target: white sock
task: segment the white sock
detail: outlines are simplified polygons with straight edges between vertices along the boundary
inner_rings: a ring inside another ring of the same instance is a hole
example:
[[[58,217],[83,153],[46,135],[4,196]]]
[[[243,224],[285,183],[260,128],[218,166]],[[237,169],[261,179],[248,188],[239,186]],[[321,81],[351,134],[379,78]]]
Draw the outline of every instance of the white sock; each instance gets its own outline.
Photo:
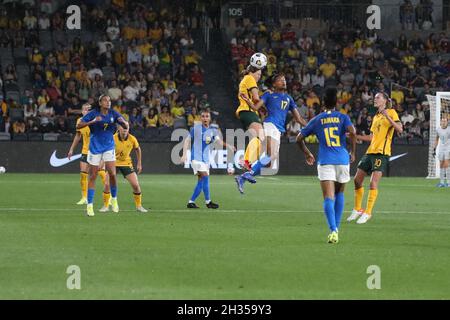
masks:
[[[450,183],[450,168],[449,166],[446,170],[446,179],[447,183]]]
[[[195,202],[191,200],[190,199],[188,203],[195,203]]]
[[[443,184],[445,183],[445,179],[446,169],[442,168],[440,170],[440,183]]]
[[[212,201],[210,200],[206,200],[205,203],[208,204]]]

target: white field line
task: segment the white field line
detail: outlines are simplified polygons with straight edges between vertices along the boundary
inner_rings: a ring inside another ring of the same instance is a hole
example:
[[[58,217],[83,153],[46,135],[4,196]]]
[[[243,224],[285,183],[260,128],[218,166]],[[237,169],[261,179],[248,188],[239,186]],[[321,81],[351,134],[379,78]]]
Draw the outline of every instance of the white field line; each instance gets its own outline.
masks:
[[[221,213],[288,213],[311,214],[324,213],[321,211],[293,210],[255,210],[223,209],[219,209],[214,211],[208,210],[208,212]],[[70,211],[75,212],[84,211],[84,207],[74,208],[73,209],[69,208],[16,208],[0,207],[0,212],[5,211],[15,211],[22,212],[26,211],[43,212],[47,212]],[[421,211],[377,211],[378,213],[385,214],[450,214],[450,212],[443,212]],[[199,212],[198,210],[188,209],[151,209],[149,212],[150,215],[152,212],[171,213],[187,212],[192,213]],[[136,210],[125,209],[121,209],[120,212],[136,212]],[[199,209],[203,211],[208,209]],[[350,213],[350,211],[345,211],[346,213]],[[112,215],[115,213],[108,212]],[[144,213],[139,215],[145,215]]]

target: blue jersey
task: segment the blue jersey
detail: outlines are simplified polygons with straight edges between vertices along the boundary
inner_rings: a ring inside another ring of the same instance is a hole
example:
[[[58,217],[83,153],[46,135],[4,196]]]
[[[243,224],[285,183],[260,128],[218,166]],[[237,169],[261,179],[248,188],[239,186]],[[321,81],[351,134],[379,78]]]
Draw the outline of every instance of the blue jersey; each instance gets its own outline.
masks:
[[[198,124],[191,128],[190,132],[191,142],[191,160],[195,160],[209,164],[209,159],[210,145],[214,143],[218,137],[218,133],[217,129],[211,127],[205,128],[202,124]]]
[[[311,120],[305,128],[301,130],[301,134],[306,137],[312,134],[316,135],[319,141],[319,148],[318,165],[348,165],[350,160],[349,153],[346,148],[346,128],[352,124],[348,116],[336,111],[328,111],[320,114]]]
[[[274,124],[277,129],[282,133],[286,132],[285,131],[286,120],[288,112],[292,110],[297,107],[293,99],[289,94],[283,93],[270,93],[266,92],[261,98],[263,101],[268,112],[268,115],[264,121],[270,123]]]
[[[94,109],[84,116],[82,119],[83,122],[89,122],[95,119],[97,116],[101,116],[103,120],[98,121],[93,124],[89,125],[90,131],[90,136],[89,151],[93,154],[98,154],[115,149],[114,137],[113,136],[116,130],[116,123],[118,123],[118,119],[123,117],[119,113],[115,111],[110,109],[106,115],[103,115],[98,109]]]

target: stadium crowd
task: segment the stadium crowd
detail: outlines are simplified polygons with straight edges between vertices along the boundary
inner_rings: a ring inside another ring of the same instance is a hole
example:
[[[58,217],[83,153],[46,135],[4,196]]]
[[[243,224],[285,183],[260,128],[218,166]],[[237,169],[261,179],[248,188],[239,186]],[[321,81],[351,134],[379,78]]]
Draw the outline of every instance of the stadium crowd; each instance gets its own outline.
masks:
[[[57,1],[39,1],[40,6],[33,1],[22,1],[23,5],[4,7],[0,9],[0,50],[16,52],[18,48],[25,50],[26,54],[22,62],[30,71],[22,75],[17,69],[17,56],[7,66],[3,58],[0,86],[0,132],[19,133],[37,132],[74,133],[76,119],[81,116],[81,106],[86,102],[93,104],[101,93],[108,93],[112,99],[112,106],[128,120],[132,129],[154,127],[188,127],[200,119],[200,108],[212,108],[204,87],[203,71],[200,64],[202,58],[194,48],[194,41],[191,33],[192,19],[186,16],[182,6],[167,5],[157,9],[134,2],[125,5],[125,1],[112,1],[110,6],[81,6],[83,33],[91,33],[93,38],[86,42],[82,33],[68,41],[65,7],[57,9]],[[48,47],[40,36],[46,32],[52,34],[54,46]],[[19,77],[29,77],[29,87],[23,88],[19,82]]]
[[[291,24],[282,25],[269,24],[241,19],[237,21],[236,30],[231,38],[230,46],[236,84],[240,74],[248,64],[249,57],[256,52],[264,52],[268,59],[268,65],[263,77],[267,79],[275,72],[281,72],[286,75],[288,90],[296,102],[303,117],[309,120],[320,112],[320,104],[324,87],[331,85],[338,88],[338,110],[350,116],[359,133],[369,134],[372,118],[374,114],[373,99],[376,92],[385,92],[391,96],[393,107],[398,113],[406,129],[400,138],[421,143],[427,139],[429,130],[430,111],[426,95],[450,89],[450,39],[445,33],[431,34],[425,38],[421,38],[418,33],[408,38],[403,32],[398,39],[390,40],[381,39],[374,31],[365,32],[360,29],[347,30],[337,25],[330,26],[329,30],[313,37],[305,30],[295,30]],[[292,120],[288,126],[287,135],[296,135],[300,127]]]

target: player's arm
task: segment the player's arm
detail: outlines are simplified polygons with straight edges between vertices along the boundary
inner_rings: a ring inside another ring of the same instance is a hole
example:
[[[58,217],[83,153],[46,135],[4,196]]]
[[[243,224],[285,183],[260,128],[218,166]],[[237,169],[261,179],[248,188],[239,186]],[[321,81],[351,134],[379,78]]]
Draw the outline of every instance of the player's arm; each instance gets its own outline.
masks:
[[[221,146],[233,151],[234,152],[236,152],[236,148],[233,146],[226,143],[221,139],[219,138],[217,138],[216,141],[220,146],[221,144]]]
[[[181,161],[182,164],[186,162],[187,156],[187,150],[190,148],[191,144],[191,137],[189,134],[185,139],[183,146],[183,150],[182,154]]]
[[[127,121],[121,116],[117,118],[117,123],[121,125],[124,129],[129,130],[129,125]]]
[[[433,152],[433,156],[436,156],[436,150],[439,143],[439,136],[437,135],[434,146]]]
[[[393,127],[395,131],[399,134],[403,133],[403,126],[401,122],[397,120],[398,121],[394,121],[389,115],[386,109],[380,112],[383,114]]]
[[[68,159],[70,160],[71,156],[72,157],[74,149],[75,149],[79,142],[81,138],[81,134],[80,132],[76,132],[76,133],[73,140],[72,144],[67,155]]]
[[[307,147],[304,140],[306,138],[301,134],[303,133],[299,133],[297,137],[297,144],[302,151],[305,155],[306,160],[307,164],[311,166],[314,164],[315,160],[314,156],[313,155]]]
[[[257,104],[260,100],[259,91],[257,87],[253,87],[252,89],[251,87],[250,93],[251,94],[249,94],[251,98],[253,103]]]
[[[356,157],[356,130],[354,126],[352,125],[348,125],[350,126],[347,126],[346,130],[348,134],[348,138],[349,138],[351,143],[350,144],[351,148],[350,153],[350,162],[352,163],[355,161]]]
[[[300,124],[304,127],[307,125],[307,121],[301,116],[297,108],[294,108],[292,111],[293,116],[296,122]]]
[[[373,136],[372,132],[370,135],[356,135],[356,139],[361,141],[370,142],[372,141]]]
[[[101,117],[99,116],[90,121],[86,122],[85,122],[82,120],[81,119],[77,125],[76,124],[76,129],[78,130],[91,125],[98,121],[101,121]]]
[[[136,154],[137,162],[136,170],[137,168],[137,174],[140,174],[142,171],[142,152],[140,146],[138,146],[138,147],[134,149]]]
[[[252,109],[256,111],[257,111],[263,106],[264,102],[262,99],[259,100],[258,101],[256,104],[250,99],[245,95],[241,93],[240,96],[248,105]],[[259,95],[258,98],[259,99]]]

